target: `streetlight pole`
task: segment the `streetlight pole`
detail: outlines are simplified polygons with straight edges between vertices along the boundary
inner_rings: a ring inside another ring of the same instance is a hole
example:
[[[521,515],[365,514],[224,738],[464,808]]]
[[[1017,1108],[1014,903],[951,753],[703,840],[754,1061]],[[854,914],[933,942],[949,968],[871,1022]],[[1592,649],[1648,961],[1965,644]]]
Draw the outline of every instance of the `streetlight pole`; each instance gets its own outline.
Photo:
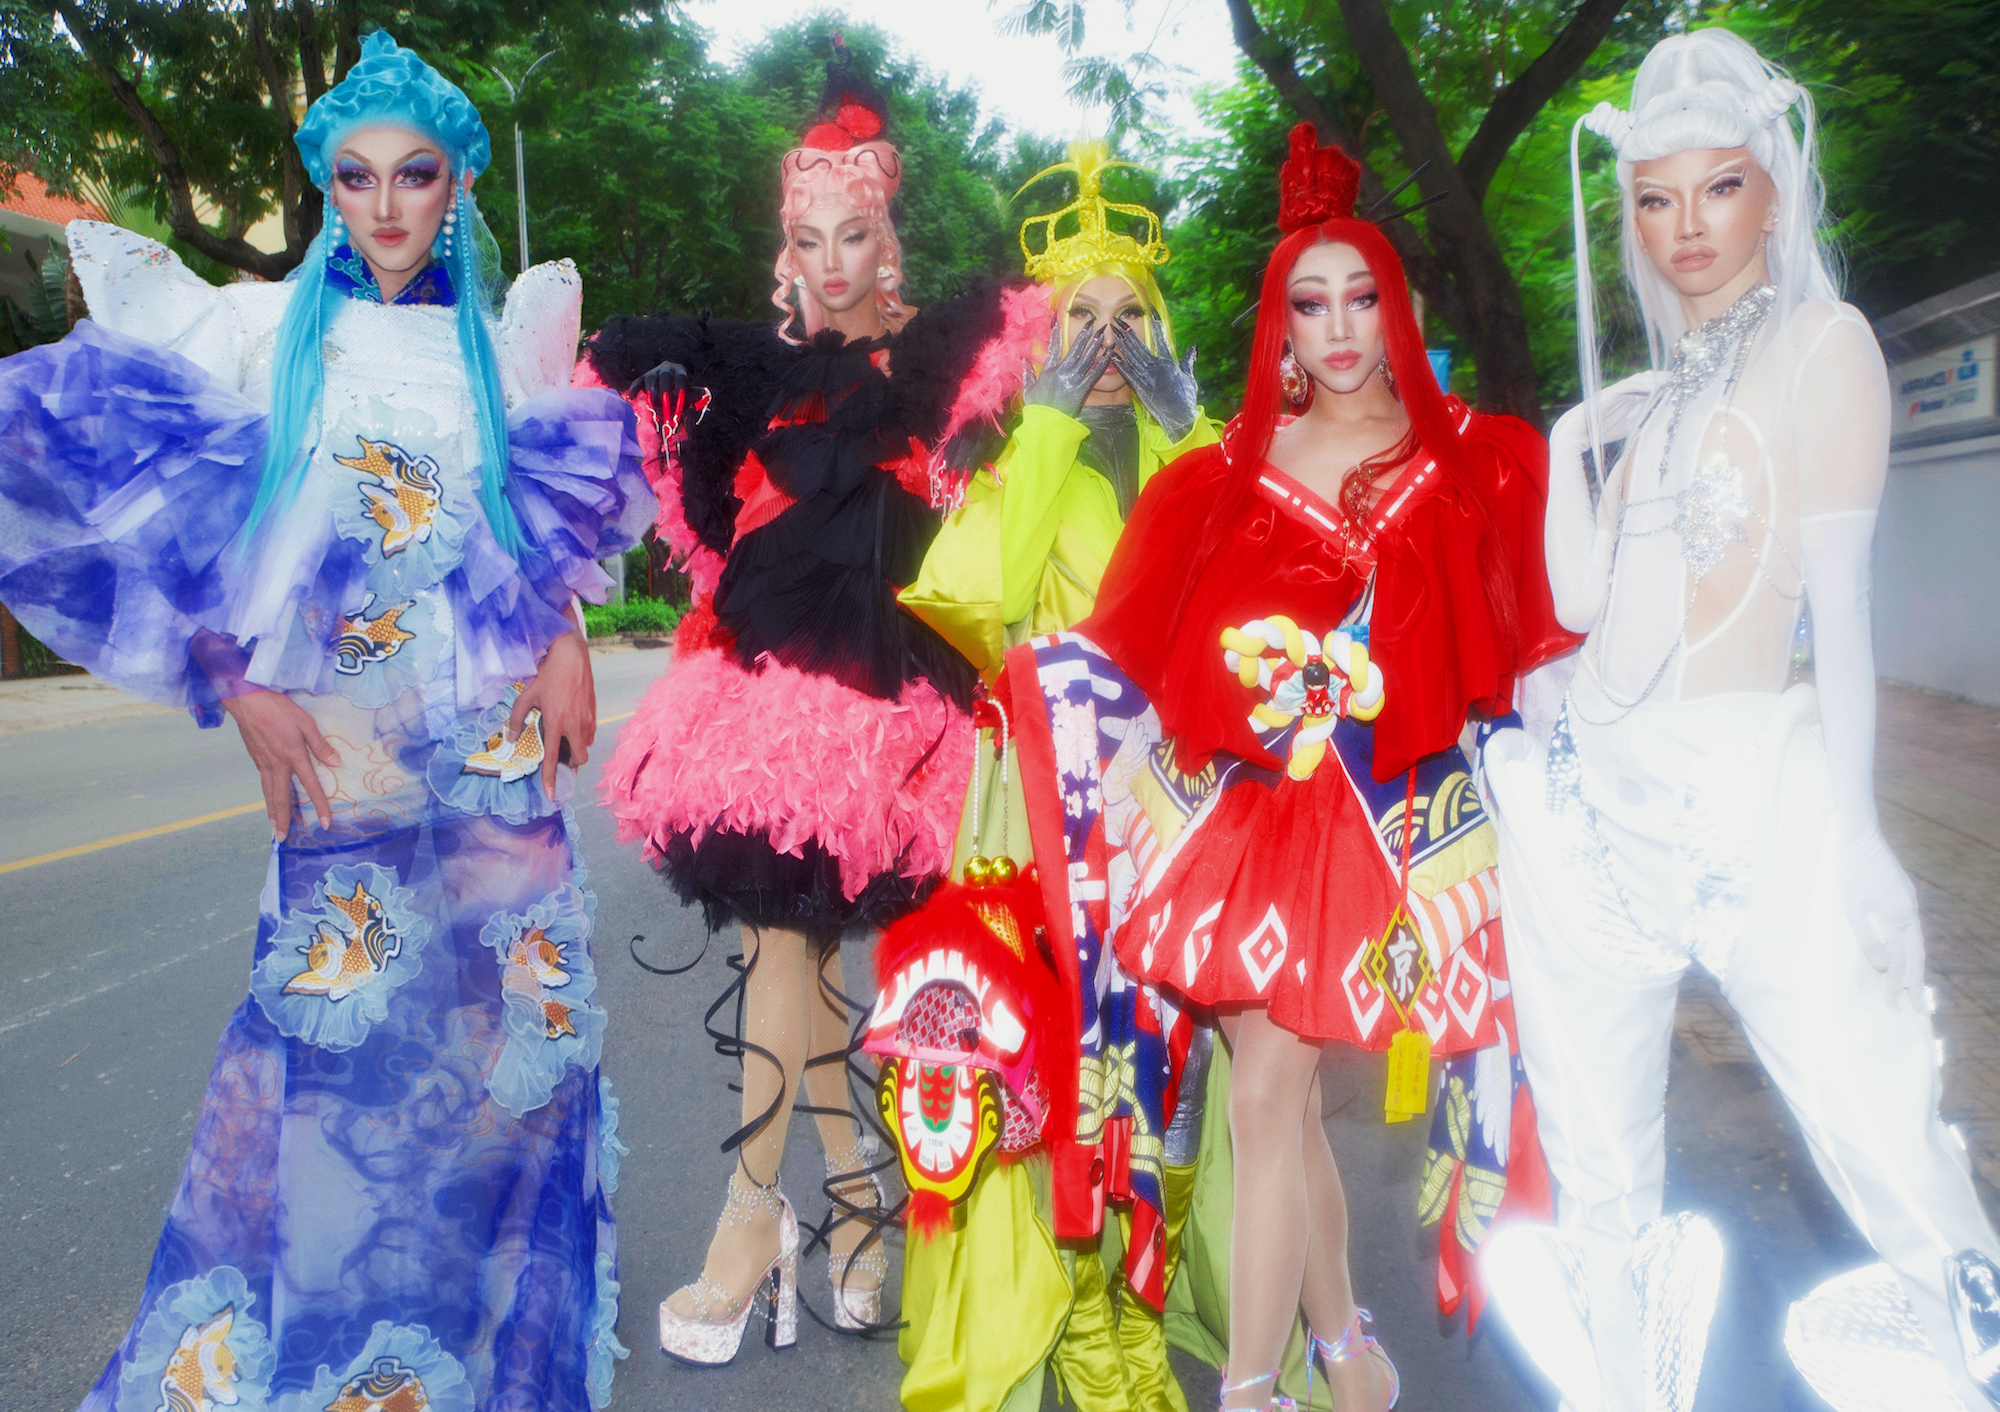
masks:
[[[524,273],[529,266],[529,251],[524,151],[522,133],[517,114],[513,127],[514,148],[517,182],[517,203],[519,258],[519,270]],[[531,64],[518,87],[496,68],[493,72],[507,88],[511,106],[517,109],[520,96],[537,70],[558,51],[550,50]]]

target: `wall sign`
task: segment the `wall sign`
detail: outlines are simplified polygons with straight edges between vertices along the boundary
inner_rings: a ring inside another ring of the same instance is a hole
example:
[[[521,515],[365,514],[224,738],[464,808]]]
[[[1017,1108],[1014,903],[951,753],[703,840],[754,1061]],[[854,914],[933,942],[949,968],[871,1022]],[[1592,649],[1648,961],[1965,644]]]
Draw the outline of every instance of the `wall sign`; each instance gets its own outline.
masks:
[[[1894,415],[1892,434],[1899,438],[1940,428],[1990,420],[1996,416],[1994,385],[1996,348],[2000,335],[1988,335],[1966,343],[1953,345],[1890,367],[1890,382]]]

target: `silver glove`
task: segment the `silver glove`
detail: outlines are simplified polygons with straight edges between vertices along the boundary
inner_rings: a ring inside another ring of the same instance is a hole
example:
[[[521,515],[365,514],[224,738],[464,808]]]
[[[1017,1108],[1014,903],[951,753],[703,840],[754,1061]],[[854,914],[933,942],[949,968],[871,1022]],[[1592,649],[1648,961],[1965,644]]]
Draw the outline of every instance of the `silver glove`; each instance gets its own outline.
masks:
[[[1072,341],[1061,357],[1048,361],[1026,386],[1023,397],[1026,403],[1046,406],[1068,417],[1075,418],[1093,387],[1112,360],[1109,343],[1100,328],[1093,327]],[[1052,329],[1051,344],[1056,333]]]
[[[1197,352],[1192,344],[1178,364],[1169,351],[1163,323],[1157,313],[1151,316],[1154,349],[1147,347],[1146,342],[1122,322],[1114,325],[1111,359],[1143,407],[1166,432],[1171,442],[1179,442],[1193,430],[1198,412],[1198,383],[1193,372]]]

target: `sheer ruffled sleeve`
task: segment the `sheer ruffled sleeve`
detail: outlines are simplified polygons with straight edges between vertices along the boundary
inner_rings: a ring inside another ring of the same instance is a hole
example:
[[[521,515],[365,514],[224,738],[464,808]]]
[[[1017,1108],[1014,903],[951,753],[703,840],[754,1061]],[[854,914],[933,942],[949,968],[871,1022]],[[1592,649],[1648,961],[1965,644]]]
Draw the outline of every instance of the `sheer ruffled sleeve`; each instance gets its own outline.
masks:
[[[507,493],[528,543],[520,564],[537,591],[552,605],[565,606],[571,593],[600,602],[612,582],[595,561],[631,549],[654,521],[658,507],[641,469],[632,408],[621,398],[604,390],[558,386],[541,391],[514,409],[509,419],[510,466]]]
[[[66,338],[0,362],[0,598],[32,633],[71,661],[123,689],[161,703],[192,708],[207,725],[220,720],[219,702],[242,689],[242,655],[218,639],[204,655],[190,648],[226,627],[233,542],[254,498],[267,430],[266,418],[188,359],[86,320]]]

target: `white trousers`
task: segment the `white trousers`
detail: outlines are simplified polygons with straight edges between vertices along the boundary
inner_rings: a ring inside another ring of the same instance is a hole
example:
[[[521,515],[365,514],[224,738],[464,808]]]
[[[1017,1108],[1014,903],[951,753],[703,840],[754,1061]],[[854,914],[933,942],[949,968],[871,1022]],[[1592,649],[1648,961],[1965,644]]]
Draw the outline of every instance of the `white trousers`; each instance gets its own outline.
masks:
[[[1944,1297],[1945,1259],[1968,1246],[2000,1255],[2000,1244],[1977,1199],[1965,1151],[1938,1117],[1940,1077],[1931,1019],[1908,997],[1889,1003],[1880,974],[1868,965],[1836,900],[1828,770],[1811,687],[1644,706],[1610,725],[1618,713],[1582,671],[1548,747],[1515,730],[1496,735],[1485,752],[1486,784],[1501,836],[1499,875],[1520,1044],[1558,1197],[1558,1223],[1582,1248],[1606,1409],[1642,1412],[1644,1401],[1631,1256],[1634,1233],[1661,1214],[1665,1162],[1664,1103],[1678,982],[1691,960],[1709,969],[1800,1125],[1821,1175],[1854,1223],[1894,1271],[1969,1410],[1986,1407],[1966,1371]]]

